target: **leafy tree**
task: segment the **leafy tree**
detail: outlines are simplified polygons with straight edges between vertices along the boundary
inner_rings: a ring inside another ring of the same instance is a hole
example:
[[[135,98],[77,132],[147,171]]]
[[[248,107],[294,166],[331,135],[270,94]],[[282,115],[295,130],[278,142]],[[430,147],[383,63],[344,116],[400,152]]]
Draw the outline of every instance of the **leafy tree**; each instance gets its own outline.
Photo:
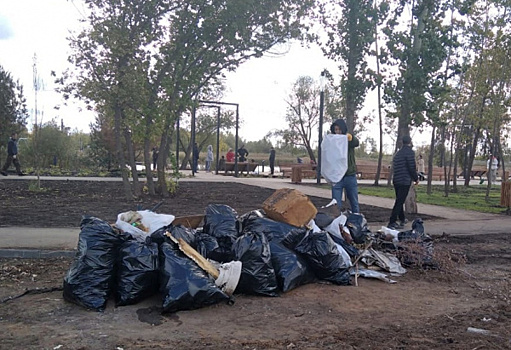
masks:
[[[127,148],[130,162],[134,162],[133,138],[142,137],[144,144],[144,156],[146,167],[150,165],[151,138],[154,133],[159,132],[159,154],[164,156],[158,158],[158,182],[160,189],[166,189],[165,164],[170,149],[172,130],[178,118],[193,105],[194,100],[209,96],[221,82],[222,72],[232,70],[251,57],[259,57],[275,45],[300,35],[307,12],[313,4],[313,0],[274,1],[266,0],[257,2],[235,1],[206,2],[194,0],[190,1],[129,0],[123,1],[86,0],[90,10],[89,21],[90,26],[72,41],[75,52],[71,58],[79,70],[76,84],[72,87],[77,94],[95,102],[95,107],[101,107],[106,115],[113,118],[117,153],[120,163],[124,164],[123,147]],[[131,195],[127,174],[123,171],[126,196]],[[133,177],[135,196],[137,192],[137,176]],[[148,184],[151,193],[152,178],[148,178]],[[167,191],[162,190],[162,194],[168,195]],[[124,136],[124,146],[120,139]]]
[[[319,122],[319,98],[320,92],[318,84],[310,76],[303,76],[298,78],[294,85],[287,101],[287,110],[285,119],[288,124],[287,128],[272,132],[270,136],[282,137],[283,143],[297,147],[304,147],[308,153],[309,157],[315,161],[316,160],[312,146],[313,132],[317,129]]]
[[[323,26],[326,31],[326,38],[323,42],[320,37],[322,49],[326,56],[339,62],[339,67],[342,74],[340,86],[340,92],[343,99],[343,113],[349,130],[355,130],[356,113],[363,104],[367,91],[371,84],[372,71],[368,67],[367,56],[370,52],[370,46],[375,41],[374,33],[375,23],[378,11],[384,12],[387,3],[382,1],[378,9],[373,6],[373,0],[331,0],[322,3],[320,7]]]
[[[388,36],[387,47],[387,63],[395,64],[400,70],[395,80],[388,81],[385,90],[385,101],[396,108],[395,115],[398,119],[397,145],[404,136],[410,134],[409,130],[410,126],[421,126],[424,121],[426,111],[433,108],[429,96],[435,89],[438,83],[438,75],[447,55],[447,50],[448,33],[445,29],[443,23],[445,14],[444,1],[423,0],[419,1],[401,1],[394,10],[393,18],[384,32]],[[409,26],[399,29],[397,25],[407,7],[411,9],[412,19]]]
[[[7,145],[8,140],[12,132],[20,132],[24,130],[27,122],[28,115],[26,105],[26,100],[23,94],[23,86],[13,79],[10,73],[4,70],[4,69],[0,64],[0,145]]]

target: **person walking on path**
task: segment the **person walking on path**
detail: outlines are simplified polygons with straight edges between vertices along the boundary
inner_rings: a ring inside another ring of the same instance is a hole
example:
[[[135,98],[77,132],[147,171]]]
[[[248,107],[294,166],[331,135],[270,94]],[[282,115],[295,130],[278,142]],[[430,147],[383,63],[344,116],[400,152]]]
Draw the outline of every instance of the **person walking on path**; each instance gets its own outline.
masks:
[[[387,228],[394,229],[398,229],[403,228],[406,221],[404,209],[404,204],[410,189],[412,181],[417,185],[419,182],[415,159],[415,153],[412,149],[412,144],[410,136],[406,135],[402,138],[403,145],[393,158],[393,183],[396,197]],[[400,223],[397,222],[399,217]]]
[[[214,159],[213,153],[213,149],[212,145],[208,145],[207,147],[206,164],[206,172],[210,172],[211,170],[211,165]]]
[[[17,133],[13,132],[8,142],[7,153],[7,158],[5,163],[0,173],[5,176],[8,175],[7,171],[12,163],[15,167],[16,171],[19,176],[24,176],[25,174],[21,171],[21,167],[20,163],[18,159],[18,144]]]
[[[271,146],[269,158],[269,163],[271,175],[274,175],[274,170],[275,162],[276,152],[273,146],[272,148]]]
[[[351,206],[352,213],[359,213],[358,188],[356,173],[357,171],[355,157],[355,148],[359,146],[359,142],[358,138],[349,133],[347,127],[346,122],[342,119],[337,119],[331,126],[330,130],[334,134],[340,134],[347,135],[348,139],[348,159],[347,170],[342,179],[332,186],[332,197],[337,201],[337,205],[340,210],[342,210],[342,199],[343,191],[346,191],[346,196]]]

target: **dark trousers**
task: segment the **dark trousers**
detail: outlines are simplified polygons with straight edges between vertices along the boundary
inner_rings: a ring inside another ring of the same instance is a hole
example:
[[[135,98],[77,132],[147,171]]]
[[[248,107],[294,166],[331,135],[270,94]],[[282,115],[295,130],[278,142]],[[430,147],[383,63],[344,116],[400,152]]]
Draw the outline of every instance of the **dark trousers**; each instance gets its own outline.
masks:
[[[389,222],[389,224],[396,223],[398,217],[401,222],[404,222],[405,218],[404,208],[404,204],[410,189],[410,185],[398,185],[394,184],[394,186],[396,197]]]
[[[269,165],[270,167],[271,175],[275,174],[274,173],[274,162],[272,162],[270,161]]]
[[[2,169],[3,172],[6,172],[12,163],[14,164],[17,173],[20,174],[21,172],[20,164],[17,158],[14,159],[12,155],[8,155],[5,163]]]

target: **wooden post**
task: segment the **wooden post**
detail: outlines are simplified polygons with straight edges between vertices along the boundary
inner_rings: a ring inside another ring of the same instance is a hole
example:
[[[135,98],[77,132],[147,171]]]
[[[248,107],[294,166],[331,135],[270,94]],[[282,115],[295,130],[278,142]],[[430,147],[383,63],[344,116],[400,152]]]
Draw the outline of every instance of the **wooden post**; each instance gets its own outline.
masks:
[[[298,166],[294,166],[293,168],[292,166],[292,171],[291,182],[294,183],[301,183],[302,181],[302,167]]]
[[[503,181],[501,185],[501,196],[500,205],[509,208],[511,207],[511,181]]]

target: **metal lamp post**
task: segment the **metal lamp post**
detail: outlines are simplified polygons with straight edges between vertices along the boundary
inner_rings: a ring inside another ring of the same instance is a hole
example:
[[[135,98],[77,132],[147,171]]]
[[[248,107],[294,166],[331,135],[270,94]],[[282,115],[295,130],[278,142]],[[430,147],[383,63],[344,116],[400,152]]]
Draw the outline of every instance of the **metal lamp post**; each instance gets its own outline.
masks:
[[[321,184],[321,148],[323,129],[323,121],[324,99],[324,93],[326,76],[324,69],[321,73],[319,82],[320,84],[320,95],[319,118],[319,124],[318,147],[318,159],[316,169],[317,173],[316,178],[317,176],[317,184]]]

